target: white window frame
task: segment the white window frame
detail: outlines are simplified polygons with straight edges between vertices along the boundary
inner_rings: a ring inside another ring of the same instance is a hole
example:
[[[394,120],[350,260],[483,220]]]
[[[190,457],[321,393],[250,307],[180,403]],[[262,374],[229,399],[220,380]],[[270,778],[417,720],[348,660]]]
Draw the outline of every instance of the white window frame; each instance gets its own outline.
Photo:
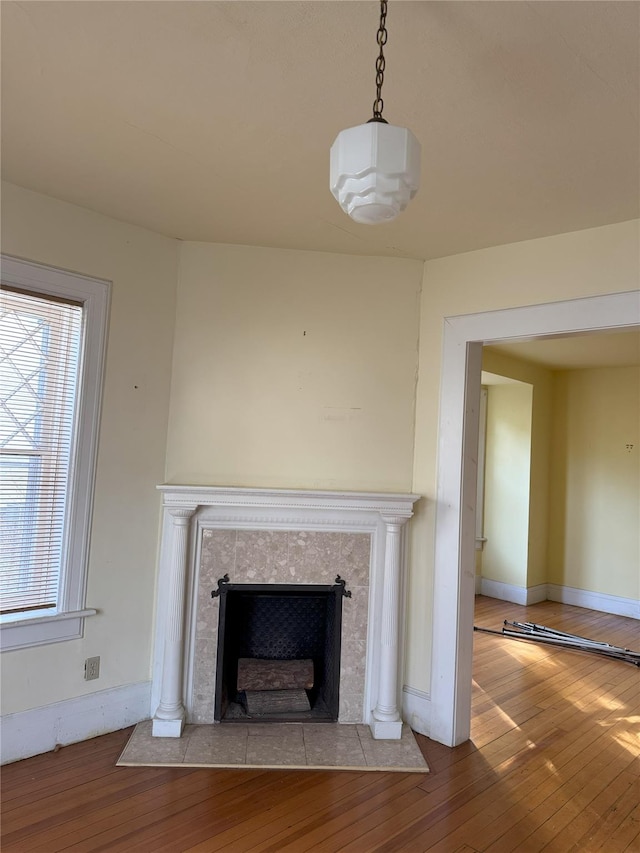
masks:
[[[0,617],[0,643],[3,652],[26,647],[48,644],[83,637],[85,617],[95,615],[97,611],[86,607],[86,588],[95,476],[111,285],[106,281],[7,256],[1,255],[1,279],[4,284],[41,294],[80,302],[83,307],[83,335],[80,372],[78,387],[79,397],[76,432],[71,459],[71,487],[67,509],[68,514],[66,556],[61,572],[57,610],[29,611],[23,615],[9,614]]]

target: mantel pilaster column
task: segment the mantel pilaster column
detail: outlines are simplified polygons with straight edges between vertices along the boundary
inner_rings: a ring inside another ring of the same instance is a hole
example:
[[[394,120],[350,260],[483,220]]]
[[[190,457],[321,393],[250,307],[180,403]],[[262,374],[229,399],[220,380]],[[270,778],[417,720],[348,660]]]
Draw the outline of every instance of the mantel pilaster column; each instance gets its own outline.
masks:
[[[402,730],[402,719],[397,705],[398,699],[399,625],[402,529],[408,518],[404,516],[381,515],[386,527],[384,573],[379,658],[378,700],[373,712],[373,720],[370,726],[374,739],[400,739]]]
[[[166,624],[162,672],[160,701],[152,722],[152,735],[160,737],[180,737],[185,723],[185,711],[182,692],[184,649],[184,631],[185,615],[184,610],[187,568],[189,525],[196,508],[197,507],[172,507],[167,510],[173,518],[168,587],[168,606],[165,614]]]

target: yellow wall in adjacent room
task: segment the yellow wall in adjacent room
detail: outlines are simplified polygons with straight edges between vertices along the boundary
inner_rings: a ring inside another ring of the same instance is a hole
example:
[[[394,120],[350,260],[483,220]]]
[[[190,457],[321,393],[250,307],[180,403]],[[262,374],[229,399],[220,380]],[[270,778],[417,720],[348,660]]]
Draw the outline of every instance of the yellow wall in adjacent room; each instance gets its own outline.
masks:
[[[485,471],[484,532],[485,539],[482,562],[482,576],[487,579],[519,587],[527,587],[529,525],[533,386],[523,383],[493,384],[488,388]]]
[[[585,590],[640,600],[640,446],[640,367],[619,367],[564,371],[555,374],[554,391],[554,422],[551,473],[549,582]]]
[[[410,491],[412,482],[413,439],[419,312],[422,262],[409,260],[357,257],[253,247],[186,243],[182,245],[179,283],[166,480],[172,483],[385,491]]]
[[[539,365],[509,356],[497,349],[485,348],[483,355],[483,370],[532,385],[531,446],[531,458],[527,571],[525,587],[532,587],[547,582],[549,499],[549,480],[553,390],[553,372]]]
[[[88,577],[87,606],[99,609],[98,615],[86,619],[83,639],[2,653],[2,714],[27,710],[104,689],[149,680],[160,501],[155,485],[163,481],[178,257],[178,242],[10,184],[2,184],[2,250],[6,254],[113,281]],[[101,655],[100,677],[97,681],[84,682],[84,659]]]

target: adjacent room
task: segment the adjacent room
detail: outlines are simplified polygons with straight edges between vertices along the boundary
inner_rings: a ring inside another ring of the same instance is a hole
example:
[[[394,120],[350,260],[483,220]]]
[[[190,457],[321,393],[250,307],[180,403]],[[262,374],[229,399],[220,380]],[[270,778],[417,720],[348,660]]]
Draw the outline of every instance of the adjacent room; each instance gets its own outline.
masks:
[[[629,331],[486,347],[483,358],[483,390],[486,395],[477,514],[477,592],[524,605],[550,599],[634,617],[638,595],[640,548],[636,525],[640,514],[640,469],[633,442],[639,412],[640,374],[640,333]],[[509,526],[501,522],[509,516]]]

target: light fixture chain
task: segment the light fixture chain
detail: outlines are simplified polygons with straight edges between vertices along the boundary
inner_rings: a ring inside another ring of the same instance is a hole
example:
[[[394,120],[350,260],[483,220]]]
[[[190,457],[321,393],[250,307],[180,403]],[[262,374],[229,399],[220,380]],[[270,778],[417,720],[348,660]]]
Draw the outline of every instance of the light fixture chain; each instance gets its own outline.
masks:
[[[383,48],[387,41],[388,34],[386,28],[387,0],[381,0],[380,5],[380,22],[377,34],[377,42],[380,49],[379,54],[376,60],[376,98],[373,105],[373,120],[384,121],[382,115],[384,104],[382,97],[382,86],[384,81],[385,61]]]
[[[379,50],[376,62],[376,97],[373,103],[373,117],[363,124],[347,128],[339,133],[331,147],[330,160],[330,189],[344,211],[356,222],[366,225],[391,221],[405,209],[418,190],[419,185],[421,152],[419,142],[409,129],[389,124],[382,116],[383,110],[382,90],[385,71],[384,47],[387,43],[386,23],[388,0],[380,0],[380,20],[377,36]]]

